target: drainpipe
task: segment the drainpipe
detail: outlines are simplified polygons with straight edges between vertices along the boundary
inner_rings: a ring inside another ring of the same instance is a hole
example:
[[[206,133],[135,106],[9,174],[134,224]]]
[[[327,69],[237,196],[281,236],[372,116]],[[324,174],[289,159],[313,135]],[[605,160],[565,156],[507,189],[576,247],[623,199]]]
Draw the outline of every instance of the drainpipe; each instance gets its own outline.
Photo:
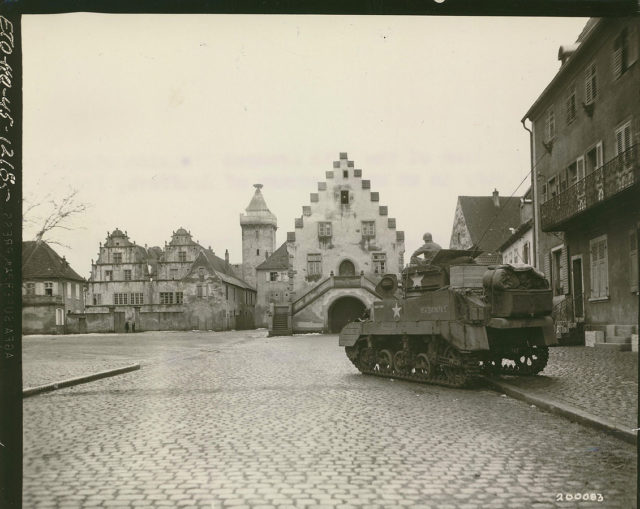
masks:
[[[525,123],[526,117],[521,120],[524,129],[529,132],[530,144],[530,156],[531,178],[531,187],[533,195],[533,217],[534,221],[533,236],[533,244],[532,248],[533,256],[533,266],[537,268],[539,267],[539,256],[537,247],[538,241],[538,225],[539,221],[538,212],[538,195],[536,174],[534,163],[535,159],[534,152],[534,141],[533,130],[528,128]]]

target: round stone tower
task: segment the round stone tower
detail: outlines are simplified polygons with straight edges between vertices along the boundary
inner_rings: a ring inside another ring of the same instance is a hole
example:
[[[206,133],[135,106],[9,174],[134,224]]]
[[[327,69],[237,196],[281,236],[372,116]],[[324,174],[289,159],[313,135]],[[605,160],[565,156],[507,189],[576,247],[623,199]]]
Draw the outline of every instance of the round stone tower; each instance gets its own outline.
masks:
[[[275,251],[275,235],[277,228],[277,218],[268,208],[261,191],[262,184],[254,184],[255,192],[244,214],[240,214],[240,223],[242,231],[242,265],[243,279],[255,288],[256,284],[256,267]]]

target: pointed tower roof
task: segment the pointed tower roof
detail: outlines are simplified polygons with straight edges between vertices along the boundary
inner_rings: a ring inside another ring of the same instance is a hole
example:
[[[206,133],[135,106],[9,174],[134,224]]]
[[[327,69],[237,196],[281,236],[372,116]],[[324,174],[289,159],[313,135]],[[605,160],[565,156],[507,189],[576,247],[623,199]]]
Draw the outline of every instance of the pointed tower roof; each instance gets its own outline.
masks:
[[[269,209],[261,192],[262,184],[254,184],[255,190],[254,194],[249,204],[245,210],[247,214],[240,214],[240,221],[241,225],[250,225],[261,224],[277,226],[277,218]]]

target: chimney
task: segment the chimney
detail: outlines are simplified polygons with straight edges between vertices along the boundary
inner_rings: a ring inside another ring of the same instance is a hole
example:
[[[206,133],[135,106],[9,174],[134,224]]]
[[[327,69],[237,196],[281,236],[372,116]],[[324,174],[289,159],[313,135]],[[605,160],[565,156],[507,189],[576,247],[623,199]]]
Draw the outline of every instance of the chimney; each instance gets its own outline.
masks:
[[[229,253],[227,248],[225,251],[225,263],[228,264],[229,264]]]
[[[499,193],[498,193],[497,189],[494,189],[493,194],[493,202],[495,207],[498,208],[500,207]]]

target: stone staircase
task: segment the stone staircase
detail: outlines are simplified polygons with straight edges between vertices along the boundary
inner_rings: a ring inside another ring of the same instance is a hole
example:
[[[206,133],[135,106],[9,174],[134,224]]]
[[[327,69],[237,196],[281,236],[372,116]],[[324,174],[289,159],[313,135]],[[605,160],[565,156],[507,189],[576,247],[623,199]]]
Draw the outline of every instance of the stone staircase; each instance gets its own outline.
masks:
[[[617,325],[606,325],[603,330],[595,331],[595,348],[612,351],[631,351],[631,337],[633,334],[637,334],[637,326],[633,325]]]

